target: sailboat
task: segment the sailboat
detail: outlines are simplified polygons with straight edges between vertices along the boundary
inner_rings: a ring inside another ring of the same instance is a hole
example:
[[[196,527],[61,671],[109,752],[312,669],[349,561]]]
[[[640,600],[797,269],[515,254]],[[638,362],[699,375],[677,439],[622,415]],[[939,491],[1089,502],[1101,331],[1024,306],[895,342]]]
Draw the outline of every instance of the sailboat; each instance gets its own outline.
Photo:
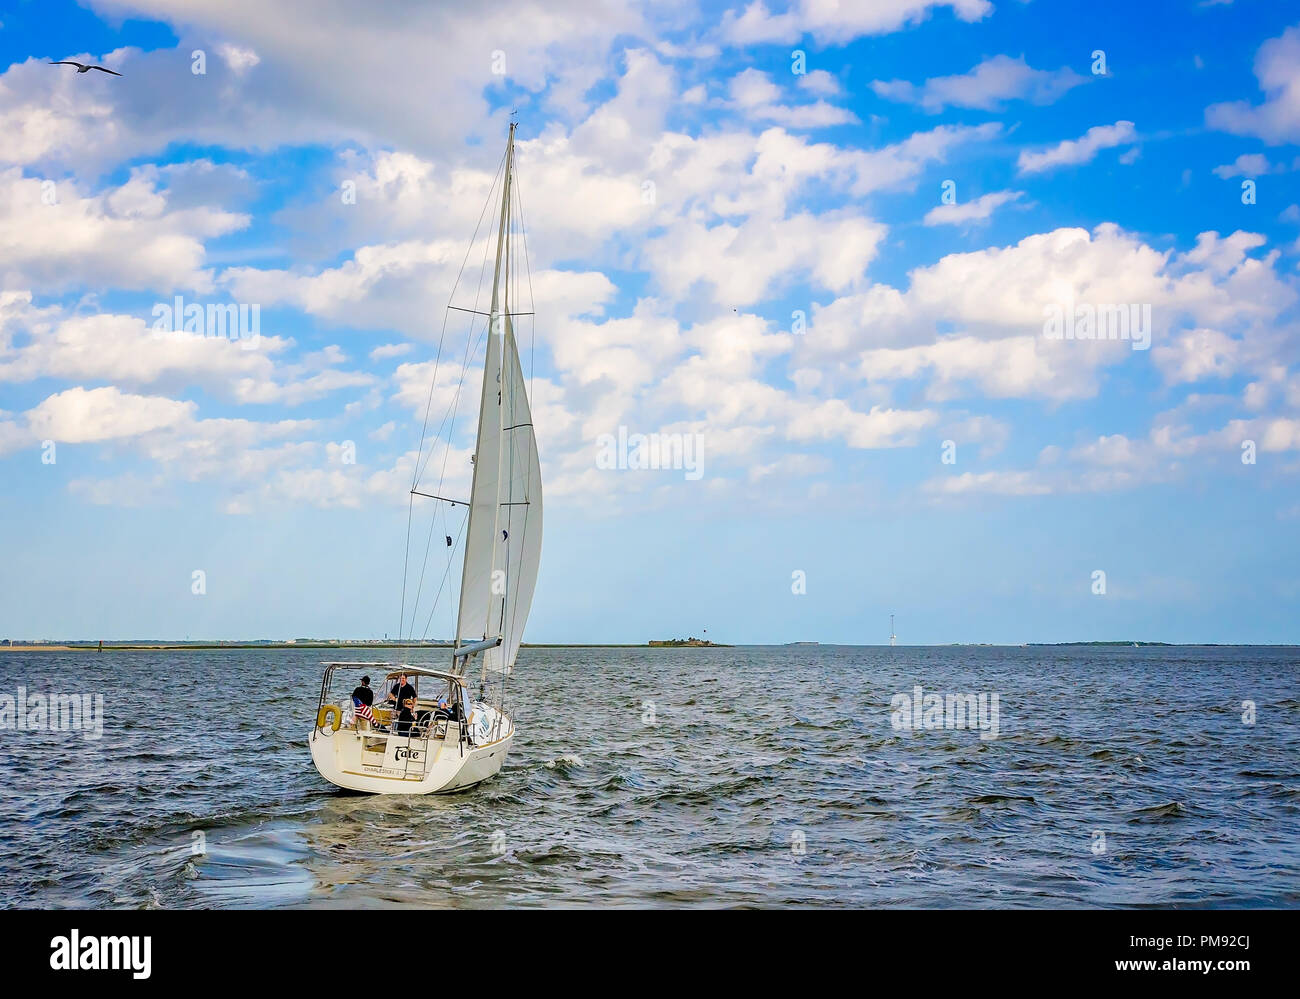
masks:
[[[429,419],[427,410],[409,503],[432,501],[447,522],[462,511],[463,554],[454,638],[449,663],[387,662],[325,662],[315,721],[309,740],[312,758],[320,774],[332,784],[356,792],[418,794],[463,791],[497,774],[504,763],[517,729],[506,707],[507,680],[515,664],[538,574],[542,534],[542,493],[537,445],[513,319],[533,312],[512,312],[514,238],[522,232],[522,208],[515,215],[514,164],[515,123],[511,123],[502,169],[500,217],[497,223],[490,312],[447,305],[470,320],[466,357],[476,338],[486,341],[469,499],[447,497],[440,478],[436,492],[421,487],[421,476],[431,465],[423,458]],[[353,685],[363,674],[383,676],[370,698]],[[403,626],[406,618],[406,582],[403,578]],[[451,452],[450,435],[438,435],[446,449]],[[453,536],[446,534],[447,549],[454,552]],[[417,616],[411,609],[412,636]],[[408,515],[408,564],[411,539]]]

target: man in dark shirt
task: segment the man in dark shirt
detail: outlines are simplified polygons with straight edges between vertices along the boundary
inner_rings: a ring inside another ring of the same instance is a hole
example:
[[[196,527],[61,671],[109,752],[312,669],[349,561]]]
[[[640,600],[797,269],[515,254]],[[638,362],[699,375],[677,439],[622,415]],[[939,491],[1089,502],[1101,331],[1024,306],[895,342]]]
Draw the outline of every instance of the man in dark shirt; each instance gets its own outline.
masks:
[[[393,683],[387,696],[388,701],[394,702],[395,707],[400,709],[405,701],[416,697],[415,687],[409,683],[407,674],[402,673],[397,680]]]
[[[363,676],[360,682],[360,686],[356,687],[352,693],[354,703],[370,706],[373,705],[374,697],[374,691],[369,687],[370,680],[368,676]]]

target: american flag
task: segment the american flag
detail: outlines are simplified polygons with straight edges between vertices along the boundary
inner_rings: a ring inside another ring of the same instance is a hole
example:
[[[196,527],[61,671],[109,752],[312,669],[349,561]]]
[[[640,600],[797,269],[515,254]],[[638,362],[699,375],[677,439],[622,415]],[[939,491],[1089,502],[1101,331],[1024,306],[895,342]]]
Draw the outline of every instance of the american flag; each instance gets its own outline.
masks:
[[[354,698],[354,709],[356,717],[366,720],[375,725],[376,720],[370,706],[361,702],[359,698]]]

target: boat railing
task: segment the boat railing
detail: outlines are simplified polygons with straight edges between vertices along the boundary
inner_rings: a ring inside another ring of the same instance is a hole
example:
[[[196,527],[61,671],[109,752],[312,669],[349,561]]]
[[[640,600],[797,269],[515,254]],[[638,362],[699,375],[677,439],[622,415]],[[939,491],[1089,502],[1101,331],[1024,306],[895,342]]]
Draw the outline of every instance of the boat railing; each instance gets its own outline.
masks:
[[[387,738],[391,736],[424,740],[441,740],[445,738],[449,724],[457,724],[447,717],[429,718],[422,723],[420,719],[426,711],[431,713],[433,709],[418,706],[416,713],[417,720],[408,726],[396,720],[395,714],[390,709],[372,708],[376,718],[375,722],[370,722],[344,710],[340,731],[351,731],[369,738]]]

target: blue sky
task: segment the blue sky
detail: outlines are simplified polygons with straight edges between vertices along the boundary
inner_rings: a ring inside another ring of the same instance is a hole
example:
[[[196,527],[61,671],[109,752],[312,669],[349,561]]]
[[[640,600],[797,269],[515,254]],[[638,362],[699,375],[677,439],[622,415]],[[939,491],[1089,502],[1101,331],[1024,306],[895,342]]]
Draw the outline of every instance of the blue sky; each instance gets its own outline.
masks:
[[[498,165],[512,109],[535,292],[534,402],[547,504],[542,566],[527,641],[633,641],[690,633],[736,642],[882,642],[893,612],[903,643],[1105,640],[1296,642],[1300,589],[1300,372],[1297,368],[1300,227],[1300,22],[1284,4],[881,0],[833,13],[809,4],[489,4],[471,19],[455,5],[126,0],[8,4],[0,21],[0,546],[0,637],[377,637],[398,631],[410,470],[447,296]],[[598,467],[598,440],[622,428],[698,439],[704,474]],[[260,340],[153,336],[154,308],[183,301],[259,307]],[[1053,340],[1044,334],[1046,309],[1149,305],[1149,350],[1129,340]],[[449,447],[465,467],[472,417],[462,416]],[[52,59],[95,60],[122,77],[45,65]]]

